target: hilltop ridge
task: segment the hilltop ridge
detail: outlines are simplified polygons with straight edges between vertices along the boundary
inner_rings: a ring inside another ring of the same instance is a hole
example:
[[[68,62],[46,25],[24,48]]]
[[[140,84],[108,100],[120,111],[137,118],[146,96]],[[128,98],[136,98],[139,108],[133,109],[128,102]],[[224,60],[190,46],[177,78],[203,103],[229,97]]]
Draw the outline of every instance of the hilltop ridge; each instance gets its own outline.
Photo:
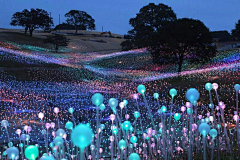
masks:
[[[77,35],[72,34],[76,31],[70,30],[61,30],[60,33],[65,35],[70,41],[68,46],[64,48],[67,51],[84,53],[87,52],[94,52],[109,53],[119,51],[121,51],[121,42],[124,41],[123,36],[118,34],[115,34],[111,33],[111,37],[110,38],[109,34],[103,34],[100,36],[101,32],[93,31],[80,30]],[[55,33],[59,31],[53,31],[50,33],[46,33],[41,30],[35,30],[32,38],[28,34],[24,34],[24,30],[22,29],[6,29],[0,28],[0,41],[3,42],[9,42],[16,43],[22,45],[28,45],[45,48],[47,49],[51,49],[51,45],[42,43],[44,38],[45,38],[52,33]]]

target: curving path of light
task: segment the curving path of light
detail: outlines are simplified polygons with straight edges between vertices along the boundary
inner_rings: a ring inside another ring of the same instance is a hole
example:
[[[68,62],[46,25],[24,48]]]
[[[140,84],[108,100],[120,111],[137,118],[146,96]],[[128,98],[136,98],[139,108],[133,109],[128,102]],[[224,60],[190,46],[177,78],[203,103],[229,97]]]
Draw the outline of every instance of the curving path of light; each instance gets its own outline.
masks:
[[[76,68],[81,68],[81,66],[79,65],[71,64],[69,60],[69,59],[60,58],[56,58],[52,56],[48,55],[44,55],[37,52],[32,52],[28,53],[28,52],[19,51],[15,50],[2,47],[0,47],[0,51],[7,52],[12,54],[21,56],[29,58],[36,60],[38,60],[42,62],[56,64],[69,67]]]
[[[122,77],[133,77],[133,81],[137,81],[144,82],[157,80],[169,78],[173,77],[184,76],[193,74],[197,74],[206,72],[217,71],[225,69],[240,68],[240,64],[239,59],[234,59],[233,61],[232,56],[228,58],[227,59],[226,57],[224,61],[220,61],[226,63],[217,63],[213,65],[206,65],[201,68],[203,69],[198,69],[187,71],[182,71],[179,75],[177,72],[173,73],[162,73],[145,71],[133,70],[125,70],[113,69],[99,68],[89,65],[84,65],[85,68],[89,70],[98,74],[103,74],[101,75],[107,76],[112,75]]]
[[[168,78],[180,76],[190,75],[193,74],[202,73],[206,72],[217,71],[225,69],[240,68],[240,61],[239,63],[225,64],[224,64],[220,66],[211,67],[203,69],[187,71],[184,71],[179,74],[177,73],[166,73],[153,76],[149,76],[141,79],[137,79],[144,82],[158,80]]]
[[[229,56],[222,58],[216,58],[214,64],[209,64],[201,67],[201,69],[197,69],[188,71],[184,71],[180,74],[176,73],[161,73],[149,71],[139,70],[114,69],[104,68],[99,68],[94,66],[89,63],[98,60],[106,59],[129,54],[137,54],[142,52],[146,52],[146,49],[141,49],[129,51],[121,52],[117,52],[109,54],[101,55],[88,55],[88,57],[76,57],[78,55],[73,55],[78,59],[75,61],[71,61],[70,59],[72,55],[71,54],[67,55],[51,54],[44,54],[36,52],[29,52],[31,53],[0,47],[0,51],[6,52],[17,55],[26,57],[43,62],[47,63],[51,63],[60,65],[75,68],[84,68],[92,72],[105,76],[118,76],[122,78],[126,78],[133,81],[139,81],[144,82],[157,80],[169,78],[173,77],[189,75],[194,74],[221,70],[225,69],[238,68],[240,67],[240,53],[230,54]],[[88,62],[88,64],[83,64],[84,62]]]

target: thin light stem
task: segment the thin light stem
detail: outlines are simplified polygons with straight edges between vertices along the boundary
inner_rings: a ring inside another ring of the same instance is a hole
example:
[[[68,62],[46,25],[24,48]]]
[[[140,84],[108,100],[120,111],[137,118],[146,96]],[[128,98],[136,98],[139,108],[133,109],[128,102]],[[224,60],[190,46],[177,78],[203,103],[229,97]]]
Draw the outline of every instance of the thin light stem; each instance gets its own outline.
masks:
[[[80,160],[84,160],[84,148],[80,148]]]
[[[204,160],[206,160],[206,138],[205,137],[207,136],[203,135],[203,139],[204,147]]]

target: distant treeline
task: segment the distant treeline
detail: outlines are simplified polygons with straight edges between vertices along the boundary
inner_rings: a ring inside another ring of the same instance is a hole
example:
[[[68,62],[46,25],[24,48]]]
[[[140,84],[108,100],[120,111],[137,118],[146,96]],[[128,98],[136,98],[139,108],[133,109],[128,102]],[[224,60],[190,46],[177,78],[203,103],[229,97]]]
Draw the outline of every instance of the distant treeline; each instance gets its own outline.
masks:
[[[236,39],[227,31],[214,31],[210,32],[210,33],[213,39],[213,41],[218,42],[235,41],[234,40]]]
[[[214,42],[221,42],[234,41],[236,40],[228,31],[224,30],[222,31],[211,31],[210,33],[212,38]],[[134,37],[132,35],[126,34],[124,35],[124,39],[134,39]]]
[[[86,26],[82,25],[77,25],[76,27],[73,25],[63,22],[62,24],[56,26],[53,30],[60,30],[58,29],[65,30],[75,30],[77,28],[79,30],[86,30],[87,29]]]

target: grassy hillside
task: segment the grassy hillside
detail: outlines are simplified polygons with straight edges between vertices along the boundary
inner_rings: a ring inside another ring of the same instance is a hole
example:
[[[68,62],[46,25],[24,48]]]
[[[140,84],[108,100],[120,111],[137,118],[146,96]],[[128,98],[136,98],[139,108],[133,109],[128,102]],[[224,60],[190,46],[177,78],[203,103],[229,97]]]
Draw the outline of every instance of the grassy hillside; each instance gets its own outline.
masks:
[[[61,33],[65,35],[70,41],[68,47],[67,46],[67,51],[78,52],[97,52],[108,53],[122,50],[120,45],[122,41],[124,41],[125,40],[121,38],[122,36],[121,35],[113,34],[111,35],[114,37],[110,37],[109,38],[107,34],[105,34],[100,37],[101,32],[89,31],[79,31],[77,35],[72,34],[76,31],[62,30]],[[0,41],[3,42],[11,42],[16,43],[22,45],[28,45],[51,49],[51,45],[43,43],[43,39],[47,37],[46,36],[52,34],[50,33],[45,33],[42,31],[36,31],[33,33],[33,37],[31,37],[27,34],[24,34],[24,30],[16,29],[0,29]]]

